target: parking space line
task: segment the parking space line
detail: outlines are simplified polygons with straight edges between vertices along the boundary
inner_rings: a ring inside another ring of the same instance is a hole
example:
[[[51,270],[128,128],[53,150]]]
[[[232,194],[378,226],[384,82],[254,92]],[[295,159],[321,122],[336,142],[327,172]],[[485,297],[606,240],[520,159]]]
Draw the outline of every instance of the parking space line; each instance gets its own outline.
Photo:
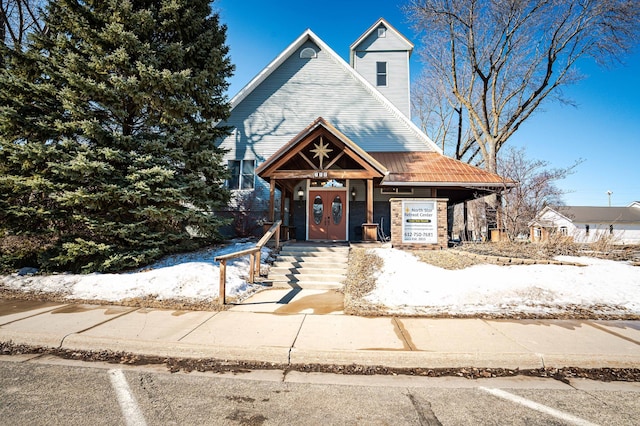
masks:
[[[146,421],[133,395],[122,370],[112,369],[108,371],[111,383],[116,393],[117,397],[125,423],[129,426],[146,426]]]
[[[482,387],[479,387],[479,389],[492,395],[527,407],[534,410],[547,414],[564,421],[577,426],[597,426],[597,425],[588,421],[564,412],[555,409],[518,396],[499,389]]]

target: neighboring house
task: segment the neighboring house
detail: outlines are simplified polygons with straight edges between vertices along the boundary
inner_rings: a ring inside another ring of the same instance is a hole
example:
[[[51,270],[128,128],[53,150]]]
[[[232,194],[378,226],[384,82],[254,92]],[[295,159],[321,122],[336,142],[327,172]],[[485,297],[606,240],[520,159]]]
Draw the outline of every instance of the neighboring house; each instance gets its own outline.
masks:
[[[551,234],[556,233],[569,236],[579,243],[592,243],[604,237],[612,237],[615,243],[626,244],[640,244],[640,202],[635,202],[627,207],[595,207],[575,206],[545,207],[530,224],[531,236],[532,241],[536,242],[547,241]]]
[[[227,151],[226,158],[232,176],[227,185],[242,199],[252,198],[253,209],[263,200],[266,221],[282,219],[294,238],[301,240],[374,240],[381,236],[400,236],[392,223],[392,199],[401,207],[400,215],[437,206],[438,217],[408,220],[417,236],[419,224],[438,223],[438,241],[428,243],[435,246],[446,246],[447,217],[446,212],[448,206],[502,190],[513,185],[499,176],[446,156],[410,119],[410,102],[409,59],[414,45],[384,20],[380,19],[351,46],[349,65],[309,29],[301,35],[231,100],[231,118],[219,125],[230,126],[233,132],[219,145]],[[417,205],[401,204],[409,199],[416,200]]]

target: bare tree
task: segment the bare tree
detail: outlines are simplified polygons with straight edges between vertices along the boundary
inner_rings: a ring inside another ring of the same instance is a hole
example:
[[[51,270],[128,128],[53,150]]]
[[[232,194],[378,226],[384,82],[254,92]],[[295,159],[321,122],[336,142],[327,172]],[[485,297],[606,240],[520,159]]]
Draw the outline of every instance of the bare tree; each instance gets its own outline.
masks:
[[[483,161],[479,156],[479,149],[471,132],[469,126],[464,125],[465,117],[463,113],[463,109],[444,85],[437,81],[432,81],[429,74],[425,73],[422,78],[416,81],[412,87],[411,100],[413,113],[419,122],[423,131],[430,136],[435,143],[442,147],[443,152],[447,153],[447,147],[450,147],[450,154],[453,158],[477,165]]]
[[[561,180],[574,173],[576,168],[584,161],[580,159],[575,161],[572,165],[562,168],[550,168],[547,161],[527,158],[526,148],[517,149],[511,147],[501,152],[498,164],[498,173],[505,178],[519,182],[519,185],[511,189],[503,195],[502,224],[511,240],[520,235],[528,234],[528,224],[542,208],[548,205],[563,205],[563,196],[566,192],[556,186],[557,181]]]
[[[27,34],[33,31],[43,31],[43,22],[41,18],[41,12],[45,2],[42,0],[0,0],[0,40],[4,45],[15,48],[22,47],[26,41]]]
[[[423,37],[422,59],[425,63],[424,87],[429,88],[425,95],[441,94],[442,98],[434,102],[437,107],[448,107],[452,113],[438,112],[445,120],[452,120],[456,109],[466,114],[464,123],[469,126],[471,137],[467,139],[479,149],[485,168],[494,173],[497,169],[497,156],[500,149],[526,119],[547,99],[563,100],[561,88],[580,79],[575,63],[579,58],[590,57],[603,64],[611,63],[621,58],[636,42],[640,24],[640,2],[631,0],[411,0],[406,10]],[[465,137],[463,131],[454,140]]]

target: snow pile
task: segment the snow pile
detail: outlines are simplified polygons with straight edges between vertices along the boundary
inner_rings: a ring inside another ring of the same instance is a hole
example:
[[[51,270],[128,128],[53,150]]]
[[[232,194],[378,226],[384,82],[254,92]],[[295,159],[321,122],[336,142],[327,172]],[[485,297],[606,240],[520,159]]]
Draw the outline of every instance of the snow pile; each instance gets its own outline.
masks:
[[[142,270],[130,273],[77,275],[65,274],[34,276],[21,276],[15,275],[0,277],[0,285],[11,290],[65,294],[68,299],[97,300],[113,302],[133,298],[154,298],[160,300],[177,300],[210,301],[219,297],[219,263],[214,261],[214,257],[253,247],[254,242],[232,243],[224,247],[199,251],[192,253],[170,256]],[[226,296],[241,297],[258,289],[260,286],[248,284],[245,279],[249,271],[249,256],[228,260],[226,271],[227,276],[226,287]],[[261,250],[261,259],[263,263],[270,253],[268,247]]]
[[[578,310],[624,315],[640,315],[640,268],[627,263],[581,257],[563,257],[558,259],[579,263],[586,266],[532,265],[501,266],[488,264],[474,266],[460,270],[447,270],[422,262],[410,253],[394,249],[379,248],[372,251],[384,260],[384,265],[378,273],[376,287],[364,300],[375,306],[383,306],[388,313],[411,315],[458,315],[462,316],[524,314],[543,316]],[[168,257],[145,269],[131,273],[78,275],[63,274],[43,276],[0,276],[0,286],[11,290],[63,294],[70,299],[92,300],[114,302],[134,298],[154,298],[160,300],[185,300],[195,302],[210,302],[218,298],[219,266],[214,257],[252,247],[254,243],[244,242],[198,252]],[[227,262],[227,295],[241,300],[264,287],[246,283],[249,267],[249,256]],[[265,248],[262,252],[262,262],[269,256],[270,251]]]
[[[424,263],[409,253],[394,249],[374,249],[374,253],[384,259],[384,266],[377,277],[377,287],[364,299],[373,304],[385,306],[389,312],[401,314],[448,314],[455,315],[524,313],[533,314],[552,314],[576,307],[598,311],[605,308],[608,313],[631,314],[640,314],[640,268],[627,263],[583,257],[562,257],[557,259],[583,264],[587,266],[541,265],[515,265],[511,266],[479,265],[459,270],[448,270]]]

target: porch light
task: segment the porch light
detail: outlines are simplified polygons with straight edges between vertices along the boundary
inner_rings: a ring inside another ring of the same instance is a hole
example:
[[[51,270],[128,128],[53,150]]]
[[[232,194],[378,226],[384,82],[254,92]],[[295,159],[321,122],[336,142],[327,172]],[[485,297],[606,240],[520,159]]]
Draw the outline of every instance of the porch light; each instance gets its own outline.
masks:
[[[302,188],[300,187],[299,186],[297,193],[297,194],[299,198],[299,200],[302,200],[304,196],[304,192]]]
[[[355,201],[357,193],[355,187],[352,187],[351,190],[351,196],[353,201]]]

